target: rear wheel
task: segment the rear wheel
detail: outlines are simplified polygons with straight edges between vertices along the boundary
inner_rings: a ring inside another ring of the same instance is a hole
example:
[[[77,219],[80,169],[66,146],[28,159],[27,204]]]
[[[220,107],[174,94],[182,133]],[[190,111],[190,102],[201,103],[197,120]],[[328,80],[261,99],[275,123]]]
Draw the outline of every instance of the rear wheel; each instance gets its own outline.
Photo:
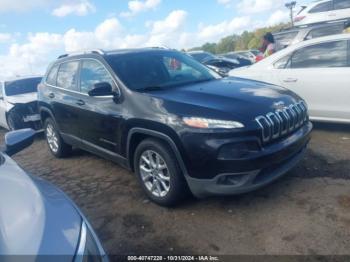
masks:
[[[188,188],[185,179],[173,153],[165,143],[154,139],[148,139],[140,143],[135,152],[134,163],[135,171],[138,176],[143,189],[150,199],[160,205],[167,206],[173,206],[188,196]]]
[[[64,142],[58,131],[58,130],[54,122],[51,118],[47,118],[44,123],[45,136],[46,136],[47,143],[49,147],[50,151],[55,157],[60,158],[66,157],[71,153],[72,147]]]

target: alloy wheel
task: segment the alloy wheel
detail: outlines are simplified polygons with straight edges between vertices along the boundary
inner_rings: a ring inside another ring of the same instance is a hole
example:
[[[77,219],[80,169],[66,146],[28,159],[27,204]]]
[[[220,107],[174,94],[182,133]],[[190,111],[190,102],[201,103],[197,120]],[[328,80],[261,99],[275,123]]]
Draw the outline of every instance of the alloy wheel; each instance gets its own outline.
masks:
[[[141,178],[147,190],[157,197],[163,197],[167,195],[170,189],[170,173],[167,165],[161,155],[156,152],[152,150],[147,150],[142,153],[140,158],[139,165],[140,170]]]
[[[57,153],[59,148],[58,136],[57,135],[52,124],[49,123],[46,128],[46,135],[48,144],[51,150],[55,153]]]

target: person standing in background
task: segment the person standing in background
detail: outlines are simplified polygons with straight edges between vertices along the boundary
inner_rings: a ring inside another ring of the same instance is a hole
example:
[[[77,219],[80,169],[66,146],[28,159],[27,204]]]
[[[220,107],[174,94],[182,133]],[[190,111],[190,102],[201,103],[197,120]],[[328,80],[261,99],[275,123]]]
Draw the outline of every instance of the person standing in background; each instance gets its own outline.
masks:
[[[262,46],[260,49],[260,50],[264,55],[265,58],[271,55],[276,52],[276,50],[275,41],[273,36],[271,32],[267,32],[263,37],[262,42]]]

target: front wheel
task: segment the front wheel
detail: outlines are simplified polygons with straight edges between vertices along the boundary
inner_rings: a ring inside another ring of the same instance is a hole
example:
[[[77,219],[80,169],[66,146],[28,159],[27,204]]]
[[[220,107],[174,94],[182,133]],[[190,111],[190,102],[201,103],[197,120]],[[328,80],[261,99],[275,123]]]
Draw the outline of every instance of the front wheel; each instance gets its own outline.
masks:
[[[47,118],[44,123],[44,127],[46,139],[51,153],[56,157],[59,158],[67,157],[70,153],[72,149],[72,147],[64,142],[58,131],[58,130],[54,122],[51,118]]]
[[[134,163],[135,171],[145,192],[151,200],[160,205],[165,206],[173,206],[188,196],[189,191],[185,180],[174,154],[165,143],[162,142],[155,139],[148,139],[140,143],[135,152]]]

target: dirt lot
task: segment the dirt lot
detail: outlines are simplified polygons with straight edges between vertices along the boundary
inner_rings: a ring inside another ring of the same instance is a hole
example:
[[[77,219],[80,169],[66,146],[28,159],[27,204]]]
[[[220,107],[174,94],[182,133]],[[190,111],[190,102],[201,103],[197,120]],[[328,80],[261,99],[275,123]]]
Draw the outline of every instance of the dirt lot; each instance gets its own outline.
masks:
[[[81,151],[75,151],[71,159],[57,160],[49,152],[43,138],[37,139],[33,146],[18,154],[15,159],[25,170],[50,181],[64,190],[81,208],[93,225],[109,254],[285,254],[319,254],[323,255],[336,254],[350,254],[350,128],[342,126],[334,128],[319,124],[315,130],[305,160],[286,177],[259,191],[240,196],[213,198],[200,201],[193,199],[174,209],[168,209],[157,206],[147,200],[134,176],[111,162]],[[3,142],[4,129],[0,133],[0,142]]]

